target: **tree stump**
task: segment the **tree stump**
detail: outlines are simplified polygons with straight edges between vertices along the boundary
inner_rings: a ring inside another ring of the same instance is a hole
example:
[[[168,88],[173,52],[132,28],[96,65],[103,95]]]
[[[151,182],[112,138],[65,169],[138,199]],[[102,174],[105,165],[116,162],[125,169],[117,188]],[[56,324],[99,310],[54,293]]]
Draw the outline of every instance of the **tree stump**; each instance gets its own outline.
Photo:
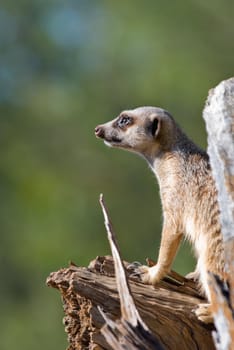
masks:
[[[61,294],[65,313],[64,321],[65,329],[68,335],[69,346],[68,350],[83,349],[113,349],[107,343],[100,331],[105,322],[101,314],[98,309],[98,305],[112,320],[120,319],[120,308],[118,291],[116,285],[113,260],[112,257],[107,256],[105,257],[98,257],[86,268],[82,267],[78,267],[72,264],[69,267],[50,274],[47,280],[48,285],[59,290]],[[137,308],[143,320],[162,345],[163,349],[198,350],[212,350],[214,347],[211,335],[212,325],[208,326],[198,321],[193,311],[202,300],[202,298],[197,291],[196,284],[188,280],[174,272],[172,272],[167,280],[163,280],[155,287],[143,284],[138,281],[130,279],[130,288]]]

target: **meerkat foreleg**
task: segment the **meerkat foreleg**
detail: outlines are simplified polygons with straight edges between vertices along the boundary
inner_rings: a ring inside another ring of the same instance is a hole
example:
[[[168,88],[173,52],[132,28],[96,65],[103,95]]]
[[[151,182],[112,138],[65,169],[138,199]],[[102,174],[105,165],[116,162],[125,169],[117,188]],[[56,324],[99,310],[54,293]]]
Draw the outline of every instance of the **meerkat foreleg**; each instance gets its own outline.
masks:
[[[158,259],[157,264],[151,267],[146,266],[144,265],[136,266],[135,270],[135,274],[139,275],[141,279],[144,283],[154,285],[158,283],[162,278],[166,276],[168,272],[169,272],[177,251],[182,238],[182,234],[176,232],[176,230],[173,231],[173,228],[168,225],[164,224],[161,241]]]

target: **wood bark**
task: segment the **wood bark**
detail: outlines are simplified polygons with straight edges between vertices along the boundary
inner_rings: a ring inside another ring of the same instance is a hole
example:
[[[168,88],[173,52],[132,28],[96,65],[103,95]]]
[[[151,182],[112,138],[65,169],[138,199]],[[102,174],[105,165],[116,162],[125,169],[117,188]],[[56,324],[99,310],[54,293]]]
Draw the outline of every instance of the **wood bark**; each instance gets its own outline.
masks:
[[[213,174],[218,192],[218,199],[220,212],[221,223],[224,245],[226,269],[228,286],[218,280],[216,276],[211,276],[210,286],[214,318],[217,331],[214,335],[215,344],[217,349],[224,350],[232,350],[234,347],[234,250],[234,77],[222,82],[215,88],[210,91],[203,114],[206,124],[208,136],[208,150]]]
[[[50,274],[47,280],[48,285],[59,290],[61,294],[62,298],[65,315],[64,320],[65,329],[68,335],[69,350],[82,349],[113,349],[107,343],[100,330],[105,323],[103,317],[97,308],[99,307],[113,320],[117,320],[121,318],[119,298],[114,273],[113,259],[108,256],[106,257],[97,257],[87,268],[74,266],[73,264],[66,268]],[[214,349],[211,333],[212,327],[204,324],[197,320],[196,316],[193,311],[203,300],[197,291],[196,285],[192,282],[177,274],[172,272],[172,279],[164,280],[159,283],[157,287],[146,285],[134,280],[130,279],[130,288],[137,308],[143,320],[165,349],[176,349],[185,350],[189,349],[210,350]]]

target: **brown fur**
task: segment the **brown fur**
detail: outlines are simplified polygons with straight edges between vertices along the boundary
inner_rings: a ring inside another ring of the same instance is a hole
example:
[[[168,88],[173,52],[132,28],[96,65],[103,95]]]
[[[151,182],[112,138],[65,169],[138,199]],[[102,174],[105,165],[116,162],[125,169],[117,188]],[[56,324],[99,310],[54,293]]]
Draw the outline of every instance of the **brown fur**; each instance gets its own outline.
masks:
[[[214,273],[224,280],[224,264],[223,247],[219,216],[219,210],[217,200],[217,192],[211,172],[208,155],[198,147],[183,133],[169,113],[162,109],[154,107],[141,107],[133,110],[122,112],[119,117],[110,122],[98,126],[95,130],[96,136],[102,138],[110,146],[122,148],[139,154],[146,159],[156,176],[159,184],[163,213],[163,225],[161,242],[157,264],[153,267],[141,266],[139,269],[142,279],[146,283],[155,284],[169,272],[181,240],[184,235],[190,240],[194,247],[197,260],[197,266],[196,271],[199,275],[200,284],[209,301],[210,295],[208,283],[208,271]]]

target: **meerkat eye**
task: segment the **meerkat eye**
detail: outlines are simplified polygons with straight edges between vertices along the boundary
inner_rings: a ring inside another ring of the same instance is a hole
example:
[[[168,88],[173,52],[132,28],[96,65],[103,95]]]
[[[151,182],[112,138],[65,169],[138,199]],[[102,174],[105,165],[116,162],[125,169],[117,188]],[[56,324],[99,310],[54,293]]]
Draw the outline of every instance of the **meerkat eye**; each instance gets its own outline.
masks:
[[[126,115],[124,115],[120,117],[117,122],[118,127],[122,128],[130,124],[132,120],[132,118]]]

